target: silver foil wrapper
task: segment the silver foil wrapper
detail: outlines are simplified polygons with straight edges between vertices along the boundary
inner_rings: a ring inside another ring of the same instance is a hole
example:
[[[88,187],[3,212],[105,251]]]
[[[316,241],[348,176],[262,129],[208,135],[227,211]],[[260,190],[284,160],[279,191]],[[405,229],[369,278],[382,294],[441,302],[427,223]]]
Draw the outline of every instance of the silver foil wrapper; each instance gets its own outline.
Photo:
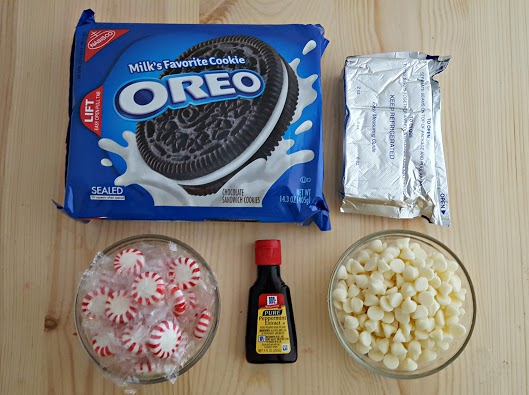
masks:
[[[397,218],[412,218],[421,216],[438,225],[448,226],[450,222],[448,188],[441,130],[441,98],[439,84],[432,78],[447,67],[450,57],[432,56],[417,52],[397,52],[363,56],[351,56],[346,59],[344,71],[345,106],[345,128],[343,154],[343,183],[341,212],[368,214]]]

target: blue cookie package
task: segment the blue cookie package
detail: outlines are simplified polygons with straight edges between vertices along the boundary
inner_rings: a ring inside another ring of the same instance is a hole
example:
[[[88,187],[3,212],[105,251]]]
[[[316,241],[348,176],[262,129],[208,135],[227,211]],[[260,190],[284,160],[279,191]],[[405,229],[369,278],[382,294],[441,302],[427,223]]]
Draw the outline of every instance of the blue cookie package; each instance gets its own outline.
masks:
[[[330,230],[329,211],[322,192],[323,172],[320,59],[328,43],[319,25],[195,25],[95,23],[93,10],[84,10],[77,26],[72,50],[65,200],[63,210],[75,219],[154,220],[219,220],[310,223],[314,221],[321,230]]]

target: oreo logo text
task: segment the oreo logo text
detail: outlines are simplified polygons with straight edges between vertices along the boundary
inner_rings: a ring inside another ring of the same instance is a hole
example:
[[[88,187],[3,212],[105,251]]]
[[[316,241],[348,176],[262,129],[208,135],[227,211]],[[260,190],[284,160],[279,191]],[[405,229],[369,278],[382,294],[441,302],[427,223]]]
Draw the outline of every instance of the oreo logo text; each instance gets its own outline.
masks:
[[[240,98],[252,98],[261,95],[264,90],[264,82],[261,76],[252,70],[242,69],[233,71],[217,71],[197,73],[190,73],[166,76],[160,80],[150,79],[131,82],[120,89],[115,98],[115,105],[119,114],[128,119],[141,120],[150,118],[170,108],[176,109],[186,107],[191,104],[198,105],[213,102],[229,100]]]

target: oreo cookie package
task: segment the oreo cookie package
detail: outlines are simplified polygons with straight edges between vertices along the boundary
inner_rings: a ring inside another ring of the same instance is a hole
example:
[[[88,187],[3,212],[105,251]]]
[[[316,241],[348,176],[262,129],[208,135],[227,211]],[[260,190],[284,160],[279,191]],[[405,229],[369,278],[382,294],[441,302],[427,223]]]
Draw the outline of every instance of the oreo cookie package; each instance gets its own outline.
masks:
[[[70,98],[70,120],[67,142],[66,190],[63,210],[72,217],[85,220],[98,218],[127,220],[240,220],[244,221],[314,223],[322,230],[330,229],[328,208],[322,193],[323,174],[320,59],[328,43],[322,27],[315,25],[191,25],[96,23],[92,10],[85,10],[76,29],[72,54]]]

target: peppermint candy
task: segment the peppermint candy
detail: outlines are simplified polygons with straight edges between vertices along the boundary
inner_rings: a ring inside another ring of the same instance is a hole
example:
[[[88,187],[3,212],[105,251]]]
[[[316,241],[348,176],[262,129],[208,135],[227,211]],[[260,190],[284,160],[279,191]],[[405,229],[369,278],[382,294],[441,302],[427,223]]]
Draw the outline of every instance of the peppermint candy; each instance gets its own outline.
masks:
[[[107,299],[112,292],[111,288],[105,287],[101,287],[91,291],[86,294],[82,301],[81,310],[84,315],[88,317],[100,317],[105,315],[105,303]]]
[[[114,335],[111,331],[110,333],[97,334],[93,337],[92,344],[93,350],[102,357],[106,357],[112,355],[114,352],[113,345],[115,341]]]
[[[144,360],[135,364],[133,369],[134,373],[142,375],[151,373],[156,369],[156,365],[155,365],[148,360]]]
[[[187,257],[181,257],[168,263],[168,267],[169,269],[168,273],[168,277],[179,286],[179,288],[185,291],[196,286],[196,285],[200,279],[201,273],[200,268],[197,262],[191,258]]]
[[[183,292],[179,288],[176,284],[169,284],[167,287],[167,291],[168,297],[171,302],[173,306],[172,311],[175,316],[179,316],[185,313],[187,309],[186,300]]]
[[[143,254],[139,250],[132,248],[124,250],[117,254],[114,260],[114,268],[118,274],[122,275],[139,274],[144,266],[145,264],[145,258]]]
[[[202,339],[204,337],[208,330],[210,326],[212,317],[210,312],[206,309],[204,309],[200,314],[196,325],[194,331],[194,337],[198,339]]]
[[[125,348],[129,353],[139,355],[143,353],[145,349],[145,343],[147,335],[147,329],[141,326],[136,327],[130,327],[125,330],[121,338],[123,344]]]
[[[138,314],[138,310],[135,306],[133,301],[130,297],[127,291],[123,290],[111,293],[105,303],[105,314],[112,322],[117,323],[127,323],[133,320]]]
[[[136,277],[132,286],[132,297],[136,303],[146,306],[156,303],[162,300],[165,290],[165,282],[161,276],[154,272],[145,272]]]
[[[182,340],[182,333],[178,324],[173,321],[162,321],[156,326],[155,326],[150,335],[147,345],[152,353],[157,357],[161,359],[167,359],[175,353]]]

